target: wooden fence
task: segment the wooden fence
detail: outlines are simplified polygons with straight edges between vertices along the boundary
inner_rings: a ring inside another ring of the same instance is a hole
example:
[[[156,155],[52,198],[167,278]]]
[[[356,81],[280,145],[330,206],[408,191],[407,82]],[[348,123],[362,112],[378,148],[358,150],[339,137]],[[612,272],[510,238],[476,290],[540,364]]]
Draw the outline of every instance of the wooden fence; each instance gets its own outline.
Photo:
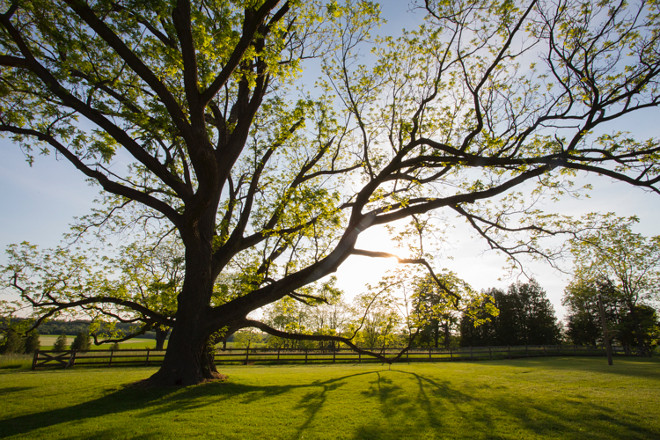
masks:
[[[598,356],[605,355],[605,348],[600,348],[569,345],[482,347],[469,347],[454,349],[409,349],[397,362],[426,362],[504,359],[544,356]],[[281,364],[292,363],[381,363],[379,359],[356,352],[350,349],[324,350],[317,349],[230,348],[216,350],[215,361],[217,365]],[[69,351],[57,352],[50,350],[39,350],[34,353],[32,369],[55,367],[65,368],[74,366],[91,366],[95,367],[114,366],[157,366],[161,364],[165,354],[165,350],[135,349],[114,350]],[[391,348],[371,350],[392,357],[399,353],[400,349]],[[615,347],[615,354],[623,354],[623,349]]]

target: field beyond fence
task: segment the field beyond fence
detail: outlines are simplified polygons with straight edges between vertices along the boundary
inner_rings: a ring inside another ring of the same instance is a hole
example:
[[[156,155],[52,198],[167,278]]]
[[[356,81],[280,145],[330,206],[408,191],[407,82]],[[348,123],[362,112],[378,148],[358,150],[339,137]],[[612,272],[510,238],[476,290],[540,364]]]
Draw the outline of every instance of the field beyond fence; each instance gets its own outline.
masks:
[[[601,348],[572,345],[551,345],[535,346],[478,347],[466,347],[454,349],[410,349],[399,358],[398,362],[427,362],[504,359],[545,356],[598,356],[605,355],[605,350]],[[215,350],[215,362],[219,365],[227,365],[315,363],[382,363],[378,358],[356,352],[350,349],[324,350],[318,349],[228,348]],[[122,349],[118,350],[68,351],[39,350],[35,352],[31,369],[58,367],[63,368],[75,366],[157,366],[161,364],[165,355],[165,350],[141,349]],[[393,358],[401,349],[395,348],[369,350]],[[620,355],[625,354],[621,348],[615,348],[615,354]]]

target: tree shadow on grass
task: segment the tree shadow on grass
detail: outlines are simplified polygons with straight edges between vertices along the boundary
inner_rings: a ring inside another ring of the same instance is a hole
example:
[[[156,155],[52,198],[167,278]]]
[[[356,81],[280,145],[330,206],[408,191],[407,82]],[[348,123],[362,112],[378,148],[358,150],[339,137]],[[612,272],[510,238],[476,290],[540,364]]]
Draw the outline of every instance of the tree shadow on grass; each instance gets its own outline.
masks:
[[[192,387],[149,389],[130,387],[108,390],[103,397],[67,407],[39,412],[0,421],[0,438],[16,435],[36,435],[35,431],[63,424],[121,414],[136,411],[136,417],[189,415],[206,407],[234,406],[228,409],[230,414],[236,409],[243,411],[245,419],[258,424],[259,408],[272,407],[275,400],[288,401],[287,405],[273,411],[287,411],[282,418],[288,418],[290,438],[314,435],[321,429],[326,417],[334,417],[331,426],[339,426],[344,430],[336,437],[364,439],[449,438],[524,438],[637,439],[660,438],[660,427],[648,424],[640,426],[631,414],[621,410],[613,414],[611,406],[599,405],[598,401],[576,392],[569,396],[562,396],[549,390],[551,398],[536,399],[533,393],[518,393],[514,386],[508,388],[496,383],[457,383],[444,380],[434,374],[400,370],[370,370],[348,374],[341,374],[326,380],[312,380],[286,385],[256,385],[231,382],[206,384]],[[342,408],[343,412],[333,413],[346,397],[367,403],[373,412],[342,424],[342,417],[350,412],[352,408]],[[106,426],[92,426],[93,432],[66,435],[72,439],[84,438],[111,439],[128,433],[121,428],[113,429]],[[164,438],[173,433],[155,431],[168,428],[154,425],[153,431],[131,433],[131,438]],[[275,424],[272,437],[283,438],[284,434]],[[333,434],[326,431],[325,436],[331,439]]]
[[[83,419],[92,418],[134,410],[149,405],[175,391],[175,388],[166,389],[140,390],[130,385],[120,390],[112,392],[98,399],[71,406],[33,413],[4,420],[0,420],[0,438],[8,437],[14,435],[28,433],[35,430],[63,423],[77,421]]]
[[[295,389],[321,387],[323,391],[319,392],[310,391],[303,400],[309,414],[307,419],[301,422],[301,433],[313,418],[315,413],[324,405],[323,394],[338,388],[345,381],[358,376],[373,374],[373,371],[345,375],[322,381],[288,385],[250,385],[227,382],[212,382],[200,385],[182,388],[177,387],[145,388],[128,385],[117,391],[110,391],[102,397],[71,406],[0,420],[0,438],[23,434],[61,424],[140,410],[140,417],[145,417],[193,410],[220,403],[225,400],[240,398],[245,405],[258,400],[285,394]],[[113,430],[100,430],[94,433],[94,438],[113,438],[118,434]],[[22,391],[19,387],[12,391]],[[79,438],[88,438],[84,434]]]
[[[622,438],[643,440],[660,437],[660,426],[641,426],[634,417],[619,417],[623,413],[612,414],[612,408],[600,405],[591,398],[584,396],[559,397],[561,402],[544,399],[540,401],[531,397],[518,395],[513,388],[510,393],[489,393],[490,390],[501,388],[496,384],[465,387],[457,390],[441,380],[412,372],[396,371],[409,377],[417,384],[414,388],[406,387],[407,395],[402,395],[404,388],[391,386],[391,380],[380,380],[374,394],[380,398],[384,423],[372,423],[363,425],[356,430],[353,439],[395,439],[430,438],[444,439],[539,438],[565,438],[593,440],[617,440]]]
[[[32,387],[26,386],[23,386],[19,387],[3,387],[2,389],[2,393],[3,397],[6,397],[7,395],[12,393],[25,391],[34,388]]]

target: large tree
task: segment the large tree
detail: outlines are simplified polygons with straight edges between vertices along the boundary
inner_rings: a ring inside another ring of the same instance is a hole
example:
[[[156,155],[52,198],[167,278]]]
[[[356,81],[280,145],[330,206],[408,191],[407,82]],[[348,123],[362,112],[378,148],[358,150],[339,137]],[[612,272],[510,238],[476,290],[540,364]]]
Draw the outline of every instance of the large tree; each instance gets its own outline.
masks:
[[[575,283],[609,283],[618,297],[631,312],[640,303],[653,304],[660,301],[660,235],[647,237],[632,230],[639,220],[635,217],[619,218],[608,212],[601,221],[602,227],[595,231],[580,236],[571,240],[571,249],[573,257]]]
[[[616,339],[629,351],[636,346],[640,352],[649,353],[655,325],[655,313],[660,297],[660,236],[647,237],[634,231],[638,218],[619,218],[610,213],[604,216],[602,228],[571,240],[574,268],[573,282],[565,289],[564,302],[569,307],[569,333],[575,340],[593,343],[602,338],[602,327],[599,315],[598,298],[602,300],[608,324]]]
[[[362,0],[348,4],[287,0],[161,1],[101,0],[2,0],[0,9],[0,132],[10,135],[28,154],[39,149],[54,151],[108,193],[107,208],[98,214],[111,216],[129,204],[143,207],[141,218],[167,221],[185,246],[185,271],[166,357],[153,383],[192,384],[216,375],[204,349],[213,334],[261,324],[248,318],[250,312],[289,295],[304,299],[300,290],[332,273],[351,255],[380,257],[384,254],[354,247],[359,234],[368,228],[442,209],[464,218],[491,246],[514,256],[521,252],[539,252],[537,236],[554,233],[561,225],[531,211],[516,188],[559,193],[564,179],[575,171],[593,172],[659,193],[658,142],[606,131],[607,124],[629,113],[659,104],[660,20],[655,2],[528,1],[427,1],[422,4],[428,15],[425,25],[396,39],[384,38],[376,45],[369,67],[360,64],[362,47],[371,41],[367,29],[377,22],[377,5]],[[215,280],[237,274],[222,300],[214,301]],[[309,66],[326,77],[317,83],[297,75]],[[508,235],[521,233],[527,238],[510,241]]]

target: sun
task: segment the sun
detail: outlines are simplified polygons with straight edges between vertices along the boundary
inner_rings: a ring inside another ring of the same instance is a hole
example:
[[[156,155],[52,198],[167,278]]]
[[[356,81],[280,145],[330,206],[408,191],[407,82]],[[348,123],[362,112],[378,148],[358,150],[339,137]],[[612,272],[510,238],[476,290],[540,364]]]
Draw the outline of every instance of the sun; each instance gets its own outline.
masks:
[[[369,257],[360,255],[353,255],[346,259],[336,272],[338,286],[348,294],[356,294],[364,291],[367,284],[375,285],[386,274],[401,266],[396,257],[406,258],[410,257],[405,249],[401,248],[384,227],[375,226],[361,233],[356,244],[356,249],[388,253],[393,255],[392,257],[380,258]]]

